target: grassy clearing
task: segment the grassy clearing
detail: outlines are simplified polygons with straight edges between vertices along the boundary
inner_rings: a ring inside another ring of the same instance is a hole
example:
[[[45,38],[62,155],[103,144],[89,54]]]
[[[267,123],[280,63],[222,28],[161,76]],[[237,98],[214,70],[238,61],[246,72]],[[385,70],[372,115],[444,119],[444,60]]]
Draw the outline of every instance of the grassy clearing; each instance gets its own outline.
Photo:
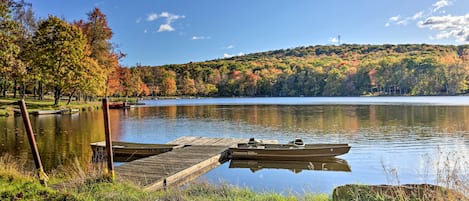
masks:
[[[101,105],[101,101],[87,102],[80,102],[72,101],[68,106],[66,101],[61,101],[59,105],[55,107],[53,99],[47,98],[43,100],[36,100],[32,98],[26,98],[25,100],[27,108],[30,113],[35,111],[42,110],[48,110],[69,109],[92,110],[100,109]],[[0,116],[9,116],[14,114],[14,109],[20,109],[15,103],[19,101],[19,98],[14,99],[12,98],[6,98],[4,97],[0,99]]]

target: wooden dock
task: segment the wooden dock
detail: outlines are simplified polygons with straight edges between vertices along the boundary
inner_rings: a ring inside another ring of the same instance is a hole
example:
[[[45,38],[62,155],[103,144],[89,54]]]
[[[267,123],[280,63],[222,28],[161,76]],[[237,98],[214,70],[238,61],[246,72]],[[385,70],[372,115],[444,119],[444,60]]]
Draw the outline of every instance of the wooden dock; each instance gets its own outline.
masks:
[[[140,186],[145,190],[157,190],[182,185],[194,179],[218,166],[227,160],[227,150],[230,146],[234,146],[238,143],[245,143],[249,139],[225,138],[191,137],[181,137],[173,141],[167,143],[170,144],[180,144],[187,145],[183,148],[177,149],[169,152],[141,159],[126,163],[120,166],[116,167],[116,173],[118,177],[132,182]],[[274,140],[264,140],[263,143],[278,143]]]

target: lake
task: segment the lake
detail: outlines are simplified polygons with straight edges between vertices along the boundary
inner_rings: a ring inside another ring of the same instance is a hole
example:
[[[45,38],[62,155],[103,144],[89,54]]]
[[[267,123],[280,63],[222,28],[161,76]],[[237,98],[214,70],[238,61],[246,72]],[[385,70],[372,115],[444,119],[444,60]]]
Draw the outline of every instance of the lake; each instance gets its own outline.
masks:
[[[143,101],[146,105],[126,110],[110,110],[113,140],[149,143],[165,143],[182,136],[192,136],[275,139],[282,143],[301,137],[306,143],[349,143],[352,147],[349,153],[338,157],[339,161],[311,163],[273,163],[254,161],[243,163],[235,161],[225,163],[202,176],[199,180],[215,183],[225,183],[251,188],[257,191],[273,191],[283,193],[294,193],[315,192],[330,193],[335,186],[350,183],[364,184],[437,183],[446,164],[469,168],[469,97],[458,96],[456,97],[405,97],[301,98],[224,98],[149,100]],[[89,143],[104,140],[102,114],[100,110],[72,115],[31,116],[40,152],[46,170],[70,163],[78,159],[83,165],[91,160],[91,151]],[[31,161],[29,147],[21,118],[15,117],[0,117],[0,153],[9,153],[21,159]]]

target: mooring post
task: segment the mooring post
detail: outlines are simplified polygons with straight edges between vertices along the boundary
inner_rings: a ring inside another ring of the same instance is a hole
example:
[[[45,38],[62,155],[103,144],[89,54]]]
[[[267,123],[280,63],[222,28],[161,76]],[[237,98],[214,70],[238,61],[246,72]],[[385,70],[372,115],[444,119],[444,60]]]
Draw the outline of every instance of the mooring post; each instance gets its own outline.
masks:
[[[109,107],[108,98],[104,98],[103,100],[102,98],[102,104],[104,120],[105,139],[106,143],[106,151],[107,165],[108,175],[112,181],[115,177],[114,173],[113,158],[112,146],[111,133],[110,121],[109,114]]]
[[[38,176],[41,184],[42,184],[47,187],[47,183],[48,177],[45,173],[42,164],[37,146],[34,134],[32,128],[27,110],[24,99],[23,99],[18,102],[21,110],[22,117],[27,134],[33,157]]]

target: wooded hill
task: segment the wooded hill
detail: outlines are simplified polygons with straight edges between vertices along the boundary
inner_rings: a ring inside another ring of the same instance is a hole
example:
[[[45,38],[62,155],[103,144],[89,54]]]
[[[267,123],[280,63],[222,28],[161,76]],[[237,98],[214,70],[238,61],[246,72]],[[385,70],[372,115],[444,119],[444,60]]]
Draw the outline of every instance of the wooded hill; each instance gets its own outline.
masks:
[[[144,90],[155,96],[182,95],[211,96],[348,96],[371,95],[455,95],[467,92],[468,86],[468,73],[469,45],[456,46],[417,44],[391,45],[366,45],[345,44],[338,46],[312,46],[270,51],[202,62],[193,62],[186,64],[176,64],[160,66],[138,66],[131,69],[137,71],[141,79],[148,88]]]
[[[126,55],[117,50],[111,42],[113,33],[107,22],[106,15],[98,8],[92,9],[87,15],[87,19],[70,22],[52,15],[45,19],[37,20],[34,16],[32,5],[22,0],[1,0],[0,8],[0,96],[5,97],[12,93],[15,99],[18,93],[21,97],[28,95],[40,99],[49,94],[54,96],[56,106],[63,96],[68,96],[69,100],[89,99],[106,96],[169,96],[180,95],[203,96],[328,96],[391,95],[454,95],[466,93],[468,89],[468,73],[469,45],[453,46],[417,44],[395,45],[353,45],[345,44],[338,46],[313,46],[256,53],[224,59],[159,66],[146,66],[122,67],[118,61]]]

